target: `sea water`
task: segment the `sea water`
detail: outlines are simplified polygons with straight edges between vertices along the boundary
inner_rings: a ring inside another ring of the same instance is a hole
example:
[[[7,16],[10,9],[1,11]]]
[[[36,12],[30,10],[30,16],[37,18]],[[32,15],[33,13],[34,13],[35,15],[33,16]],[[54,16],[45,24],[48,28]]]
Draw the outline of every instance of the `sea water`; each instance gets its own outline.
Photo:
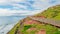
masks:
[[[0,34],[5,34],[12,29],[17,22],[22,19],[26,17],[24,16],[0,16]]]

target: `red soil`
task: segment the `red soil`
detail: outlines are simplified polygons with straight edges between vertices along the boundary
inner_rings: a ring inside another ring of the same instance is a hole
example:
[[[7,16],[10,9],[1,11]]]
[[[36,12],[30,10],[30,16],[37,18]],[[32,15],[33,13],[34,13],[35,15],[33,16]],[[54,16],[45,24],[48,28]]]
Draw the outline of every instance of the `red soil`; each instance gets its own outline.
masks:
[[[30,24],[39,23],[37,21],[33,20],[28,20],[30,21],[25,20],[25,24]]]
[[[46,34],[46,32],[43,28],[42,30],[39,31],[35,34]]]

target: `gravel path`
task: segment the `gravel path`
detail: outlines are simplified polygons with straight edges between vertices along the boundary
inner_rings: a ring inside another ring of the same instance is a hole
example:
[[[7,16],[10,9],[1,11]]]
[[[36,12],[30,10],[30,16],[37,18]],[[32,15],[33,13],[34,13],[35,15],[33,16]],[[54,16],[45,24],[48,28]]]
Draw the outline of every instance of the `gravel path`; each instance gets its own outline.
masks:
[[[60,27],[60,20],[56,20],[44,18],[40,18],[30,17],[31,19],[36,20],[42,22],[53,25],[59,27]]]

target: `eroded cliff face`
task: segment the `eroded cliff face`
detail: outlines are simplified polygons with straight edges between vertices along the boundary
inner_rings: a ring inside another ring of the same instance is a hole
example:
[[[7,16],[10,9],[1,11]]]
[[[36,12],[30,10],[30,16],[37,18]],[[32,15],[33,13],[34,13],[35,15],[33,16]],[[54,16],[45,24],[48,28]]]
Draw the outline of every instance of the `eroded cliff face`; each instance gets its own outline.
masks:
[[[46,24],[42,22],[35,20],[34,20],[29,17],[25,18],[24,19],[19,21],[7,34],[60,34],[60,28],[58,28],[50,24]],[[32,16],[30,17],[41,18],[47,18],[51,19],[60,20],[60,5],[56,5],[58,6],[54,6],[49,8],[43,12],[39,14]]]

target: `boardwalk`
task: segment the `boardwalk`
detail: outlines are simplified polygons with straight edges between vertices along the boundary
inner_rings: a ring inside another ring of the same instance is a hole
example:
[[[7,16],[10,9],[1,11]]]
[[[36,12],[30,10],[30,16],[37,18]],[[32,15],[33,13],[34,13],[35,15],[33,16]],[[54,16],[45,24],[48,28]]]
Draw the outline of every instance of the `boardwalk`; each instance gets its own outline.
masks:
[[[46,23],[59,27],[60,27],[60,20],[56,20],[44,18],[40,18],[30,17],[31,19],[35,20]]]

